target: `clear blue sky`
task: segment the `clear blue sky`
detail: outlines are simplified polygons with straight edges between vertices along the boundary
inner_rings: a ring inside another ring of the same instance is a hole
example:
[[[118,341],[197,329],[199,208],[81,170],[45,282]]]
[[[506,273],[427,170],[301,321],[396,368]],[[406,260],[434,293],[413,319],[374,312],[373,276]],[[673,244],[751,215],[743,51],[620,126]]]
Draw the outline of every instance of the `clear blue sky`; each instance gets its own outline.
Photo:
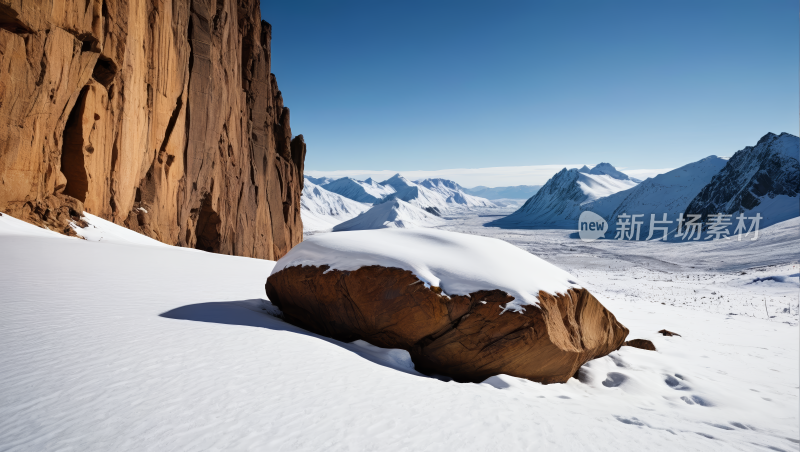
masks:
[[[798,63],[800,56],[797,0],[707,1],[616,1],[612,0],[503,2],[435,1],[262,1],[262,17],[272,24],[272,68],[291,114],[293,133],[304,135],[308,144],[307,170],[410,170],[607,162],[627,168],[663,168],[679,166],[712,154],[728,156],[769,132],[798,134]]]

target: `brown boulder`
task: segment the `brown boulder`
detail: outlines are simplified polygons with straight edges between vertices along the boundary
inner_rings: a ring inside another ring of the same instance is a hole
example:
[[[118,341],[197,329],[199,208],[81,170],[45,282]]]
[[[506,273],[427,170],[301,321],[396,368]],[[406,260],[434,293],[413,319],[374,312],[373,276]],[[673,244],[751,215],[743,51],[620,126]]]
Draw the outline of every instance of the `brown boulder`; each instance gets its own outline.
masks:
[[[632,339],[634,340],[627,341],[622,345],[628,346],[645,350],[656,351],[655,345],[651,341],[643,339]]]
[[[287,321],[316,333],[344,341],[362,339],[379,347],[404,349],[409,351],[417,369],[423,372],[447,375],[458,381],[478,382],[501,373],[545,383],[565,382],[587,361],[607,354],[620,348],[629,331],[585,289],[571,289],[565,294],[539,293],[540,306],[526,305],[524,313],[504,312],[502,306],[514,299],[502,290],[480,291],[463,296],[443,294],[439,287],[427,287],[411,271],[377,266],[366,266],[354,271],[328,270],[328,266],[296,266],[286,268],[270,276],[265,287],[271,302],[282,310]]]
[[[288,114],[274,75],[270,73],[271,26],[261,20],[259,0],[178,0],[163,2],[130,2],[126,0],[69,0],[59,1],[23,0],[0,3],[0,210],[20,219],[64,233],[74,233],[68,225],[74,212],[86,211],[169,244],[252,257],[278,259],[302,239],[300,204],[306,147],[301,134],[293,139]]]

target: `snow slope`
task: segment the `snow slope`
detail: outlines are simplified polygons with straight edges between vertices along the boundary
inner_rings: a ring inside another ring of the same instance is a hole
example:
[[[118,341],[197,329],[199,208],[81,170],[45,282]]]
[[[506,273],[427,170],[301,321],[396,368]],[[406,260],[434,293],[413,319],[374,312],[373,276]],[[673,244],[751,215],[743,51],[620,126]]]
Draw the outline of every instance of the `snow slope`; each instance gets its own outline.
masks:
[[[538,292],[543,291],[551,294],[564,293],[569,289],[580,287],[569,274],[539,258],[503,241],[479,236],[429,229],[404,230],[400,229],[381,229],[316,235],[295,246],[289,253],[277,262],[272,273],[276,273],[284,268],[301,265],[329,265],[331,269],[351,271],[364,266],[376,265],[399,268],[411,271],[427,285],[441,287],[444,293],[454,295],[467,295],[473,291],[501,289],[516,298],[505,306],[504,310],[524,311],[524,305],[538,305]]]
[[[369,210],[349,220],[335,226],[332,231],[348,231],[391,228],[422,228],[442,225],[446,222],[439,217],[408,203],[397,199],[376,205]]]
[[[727,160],[714,156],[710,156],[695,162],[691,163],[666,173],[647,179],[634,187],[582,205],[580,211],[589,210],[607,219],[610,230],[616,230],[616,217],[622,213],[633,214],[643,214],[642,221],[649,225],[650,215],[655,214],[657,220],[661,220],[666,212],[668,220],[676,221],[679,213],[683,213],[691,201],[696,195],[726,164]],[[579,211],[577,216],[573,215],[568,218],[573,221],[572,227],[576,227],[579,215]],[[606,234],[606,239],[614,236]],[[644,232],[643,240],[648,232]]]
[[[74,223],[69,224],[77,234],[83,238],[89,241],[140,245],[159,246],[170,246],[161,242],[128,229],[86,212],[83,212],[82,219],[88,223],[88,227],[82,228]]]
[[[355,201],[317,186],[306,178],[301,198],[301,215],[303,222],[303,229],[306,231],[327,230],[340,223],[348,220],[370,209],[371,205]]]
[[[565,384],[543,385],[506,376],[492,377],[481,385],[447,382],[417,374],[405,351],[380,349],[361,342],[348,344],[311,334],[268,314],[278,312],[264,300],[264,281],[275,263],[186,249],[87,241],[56,235],[2,215],[0,219],[0,319],[0,450],[26,451],[259,450],[282,451],[404,451],[619,450],[708,451],[796,450],[798,445],[798,327],[778,322],[659,303],[681,274],[621,269],[584,271],[587,286],[631,331],[631,337],[653,339],[657,353],[627,347],[585,365],[577,378]],[[692,275],[692,282],[710,293],[717,275]],[[768,290],[779,281],[743,284],[740,290]],[[681,333],[682,337],[662,337],[655,332],[663,327]],[[765,254],[750,248],[740,259],[756,256]],[[533,241],[544,235],[524,230]],[[609,240],[602,245],[622,247]]]
[[[560,227],[576,228],[575,220],[579,217],[582,205],[633,187],[638,183],[630,178],[621,178],[616,174],[609,175],[603,174],[591,174],[581,170],[564,168],[550,179],[546,184],[517,211],[506,217],[490,222],[488,226],[497,226],[505,228]],[[604,171],[611,172],[607,167]]]
[[[345,177],[325,184],[325,189],[355,201],[372,204],[377,202],[396,191],[393,187],[386,185],[379,184],[371,179],[364,181],[359,181],[349,177]]]

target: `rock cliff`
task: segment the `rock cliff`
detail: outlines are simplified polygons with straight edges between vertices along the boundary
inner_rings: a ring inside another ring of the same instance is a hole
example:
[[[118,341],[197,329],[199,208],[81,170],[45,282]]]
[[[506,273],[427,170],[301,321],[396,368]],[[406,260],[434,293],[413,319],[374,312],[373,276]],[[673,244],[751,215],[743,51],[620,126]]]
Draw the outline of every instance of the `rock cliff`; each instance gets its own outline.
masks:
[[[260,19],[259,0],[64,0],[0,0],[0,210],[23,220],[68,234],[73,232],[67,224],[84,210],[166,243],[227,254],[277,259],[302,240],[300,205],[306,147],[302,135],[291,137],[289,109],[285,107],[274,75],[270,73],[271,26]]]

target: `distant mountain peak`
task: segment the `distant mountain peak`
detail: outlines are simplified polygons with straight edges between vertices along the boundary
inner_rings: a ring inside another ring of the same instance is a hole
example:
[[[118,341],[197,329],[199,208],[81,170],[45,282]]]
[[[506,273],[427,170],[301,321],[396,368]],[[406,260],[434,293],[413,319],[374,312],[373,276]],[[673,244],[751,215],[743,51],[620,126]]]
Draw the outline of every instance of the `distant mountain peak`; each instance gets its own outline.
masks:
[[[598,175],[604,175],[620,180],[630,180],[638,182],[640,180],[632,178],[616,169],[611,163],[601,162],[590,169],[585,165],[577,171],[581,173],[587,174]]]

